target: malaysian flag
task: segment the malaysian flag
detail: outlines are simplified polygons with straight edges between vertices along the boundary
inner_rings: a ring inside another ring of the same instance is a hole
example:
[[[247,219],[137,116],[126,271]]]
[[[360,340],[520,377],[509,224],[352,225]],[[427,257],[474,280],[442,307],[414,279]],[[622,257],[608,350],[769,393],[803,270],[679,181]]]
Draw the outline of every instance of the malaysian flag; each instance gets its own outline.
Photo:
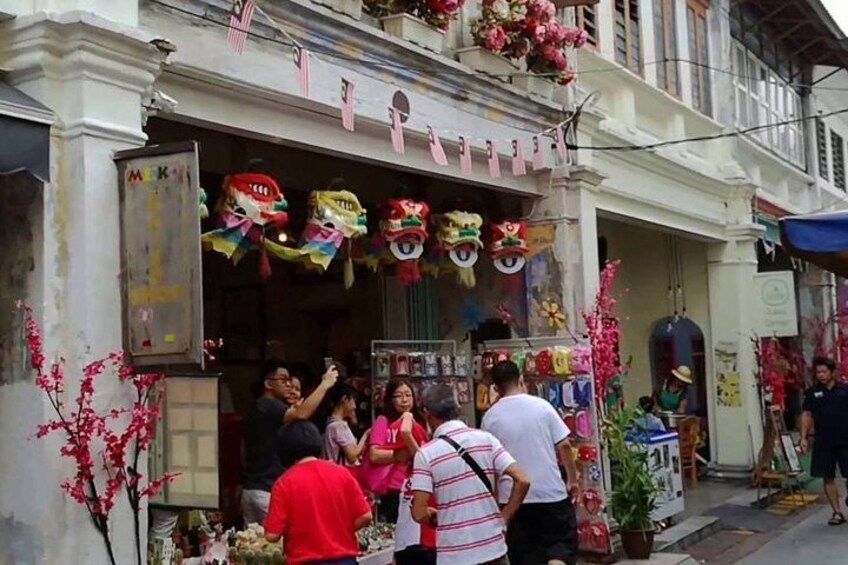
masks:
[[[494,178],[498,178],[501,176],[499,155],[497,149],[496,143],[491,140],[487,140],[486,144],[487,146],[488,164],[490,177]]]
[[[396,108],[390,106],[391,132],[392,145],[396,153],[401,154],[405,154],[405,147],[403,133],[403,128],[401,120],[401,112]]]
[[[539,171],[543,169],[545,164],[544,161],[544,154],[542,150],[542,135],[536,135],[533,139],[533,171]]]
[[[296,44],[293,49],[293,54],[295,65],[297,69],[297,80],[302,97],[308,98],[310,94],[311,71],[310,68],[310,55],[309,51],[304,49]]]
[[[463,174],[467,175],[471,175],[472,171],[472,161],[471,148],[468,139],[461,135],[459,139],[460,145],[460,168]]]
[[[233,0],[227,40],[232,49],[239,54],[243,53],[252,20],[256,7],[254,0]]]
[[[512,143],[513,148],[512,163],[512,174],[515,176],[521,176],[526,175],[526,164],[524,159],[522,146],[520,140],[513,140]]]
[[[351,82],[345,79],[342,79],[342,87],[341,92],[342,106],[341,111],[343,127],[348,131],[353,132],[354,130],[354,121],[355,117],[354,110],[354,95],[355,85]]]
[[[564,125],[561,124],[555,127],[555,136],[556,150],[561,160],[565,161],[567,158],[567,151],[565,139],[565,134]]]
[[[437,165],[446,166],[449,164],[439,136],[437,131],[428,125],[429,142],[431,154]]]

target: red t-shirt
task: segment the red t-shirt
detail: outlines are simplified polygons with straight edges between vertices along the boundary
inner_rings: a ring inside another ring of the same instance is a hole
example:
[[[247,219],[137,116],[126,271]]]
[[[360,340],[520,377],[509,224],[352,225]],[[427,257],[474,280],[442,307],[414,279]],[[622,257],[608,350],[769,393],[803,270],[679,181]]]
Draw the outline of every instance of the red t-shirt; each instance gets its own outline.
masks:
[[[357,518],[372,512],[361,488],[348,469],[326,460],[315,460],[294,465],[276,481],[272,489],[269,511],[264,526],[267,532],[283,537],[286,557],[289,565],[297,565],[315,561],[358,557],[359,549],[354,523]]]

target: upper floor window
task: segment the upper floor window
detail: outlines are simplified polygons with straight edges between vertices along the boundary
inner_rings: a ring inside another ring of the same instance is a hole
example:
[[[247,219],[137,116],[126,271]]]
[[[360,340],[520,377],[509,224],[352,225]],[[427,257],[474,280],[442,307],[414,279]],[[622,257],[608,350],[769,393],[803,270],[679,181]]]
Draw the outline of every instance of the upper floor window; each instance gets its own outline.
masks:
[[[775,72],[763,63],[738,42],[733,42],[732,68],[735,98],[735,125],[741,129],[773,125],[799,119],[802,115],[802,97]],[[764,128],[751,134],[751,137],[799,167],[805,167],[804,129],[801,121],[773,127]]]
[[[616,62],[641,75],[642,67],[641,38],[640,27],[639,0],[615,0],[614,4],[615,10],[614,31],[615,57]]]
[[[821,178],[829,182],[828,149],[827,129],[824,122],[820,117],[816,121],[816,139],[818,162],[818,173]]]
[[[833,183],[838,189],[846,190],[845,165],[845,161],[844,142],[842,137],[831,129],[831,151],[833,175]]]
[[[678,57],[675,24],[675,0],[653,0],[653,12],[655,35],[657,68],[657,83],[660,88],[675,96],[680,96],[678,65]]]
[[[694,107],[705,114],[711,115],[712,111],[708,37],[707,12],[708,7],[707,0],[687,0],[687,17],[689,52],[689,57],[691,61],[692,93],[692,102]]]
[[[598,46],[598,36],[597,13],[595,6],[579,6],[577,10],[577,24],[581,29],[585,30],[588,35],[588,43],[596,47]]]

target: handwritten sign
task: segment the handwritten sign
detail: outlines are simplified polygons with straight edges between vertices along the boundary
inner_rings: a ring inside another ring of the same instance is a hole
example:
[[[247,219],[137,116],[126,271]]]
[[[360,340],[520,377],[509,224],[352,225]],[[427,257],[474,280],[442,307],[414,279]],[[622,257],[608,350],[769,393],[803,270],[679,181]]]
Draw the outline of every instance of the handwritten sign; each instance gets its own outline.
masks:
[[[203,366],[202,289],[198,166],[198,149],[195,141],[120,152],[115,157],[118,168],[121,205],[121,233],[124,335],[124,348],[135,367],[160,370],[198,368]]]
[[[755,275],[755,331],[760,338],[774,337],[789,337],[798,335],[798,325],[794,273],[790,271],[759,273]]]

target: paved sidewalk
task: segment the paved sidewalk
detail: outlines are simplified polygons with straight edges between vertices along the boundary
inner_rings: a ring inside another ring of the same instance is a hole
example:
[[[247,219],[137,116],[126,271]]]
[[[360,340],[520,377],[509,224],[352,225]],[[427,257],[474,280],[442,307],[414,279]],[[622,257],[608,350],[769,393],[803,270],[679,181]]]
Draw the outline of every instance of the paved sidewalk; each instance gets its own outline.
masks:
[[[737,562],[740,565],[792,565],[801,564],[810,565],[847,563],[848,559],[848,524],[832,527],[825,524],[832,514],[829,506],[821,506],[811,515],[778,537],[767,543],[750,555]]]

